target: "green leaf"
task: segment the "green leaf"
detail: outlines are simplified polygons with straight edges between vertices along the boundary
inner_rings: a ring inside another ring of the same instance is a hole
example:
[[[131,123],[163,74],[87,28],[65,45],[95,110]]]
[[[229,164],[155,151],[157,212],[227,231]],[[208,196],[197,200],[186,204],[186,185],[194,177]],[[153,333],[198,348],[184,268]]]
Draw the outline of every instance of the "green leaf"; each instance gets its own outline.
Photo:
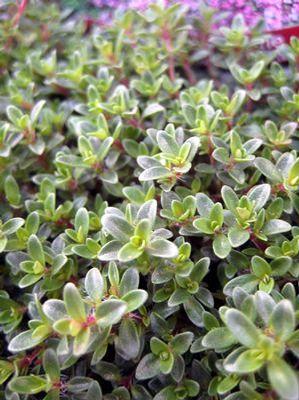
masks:
[[[148,296],[147,292],[141,289],[135,289],[125,294],[121,299],[123,301],[127,303],[127,311],[128,313],[133,311],[137,309],[143,305],[146,301],[148,297]]]
[[[75,320],[81,322],[85,322],[86,320],[86,315],[85,306],[80,294],[78,290],[74,284],[72,283],[67,283],[64,289],[63,293],[63,297],[68,315]]]
[[[150,237],[152,225],[148,219],[142,219],[136,226],[134,234],[139,237],[147,243]]]
[[[144,380],[149,379],[159,374],[160,370],[160,367],[159,358],[153,354],[148,354],[142,358],[137,367],[135,375],[137,380]]]
[[[213,248],[214,252],[218,257],[222,259],[227,257],[229,254],[231,250],[231,246],[229,241],[227,237],[223,234],[221,233],[216,235],[213,241]]]
[[[281,175],[272,162],[265,158],[259,157],[257,157],[254,162],[255,165],[257,169],[271,181],[275,183],[278,183],[283,181],[283,179]]]
[[[176,155],[179,153],[180,148],[178,144],[172,135],[164,131],[158,131],[156,139],[157,139],[158,145],[160,148],[162,152],[171,154]]]
[[[204,311],[204,309],[200,303],[195,299],[194,298],[189,296],[188,300],[184,302],[184,308],[186,312],[188,317],[192,322],[195,326],[201,327],[203,326],[202,315]]]
[[[170,341],[170,345],[175,352],[175,353],[179,354],[183,354],[187,352],[192,343],[193,339],[194,336],[192,332],[183,332],[185,333],[178,334]]]
[[[98,382],[97,381],[93,381],[90,385],[87,392],[86,396],[86,400],[102,400],[102,391],[100,386]]]
[[[282,233],[290,231],[292,227],[291,226],[288,222],[278,219],[273,219],[267,222],[266,222],[262,230],[265,235],[270,236],[275,234]]]
[[[284,341],[288,339],[294,331],[296,325],[295,320],[295,312],[293,308],[292,304],[288,299],[282,300],[275,306],[271,315],[269,323],[275,335]]]
[[[102,276],[100,272],[97,268],[93,268],[87,272],[85,279],[85,288],[87,293],[93,301],[98,302],[100,302],[103,296],[104,292],[104,281]]]
[[[262,319],[266,325],[268,325],[270,317],[274,308],[276,303],[270,295],[262,291],[257,291],[255,294],[255,303],[257,311],[259,315]]]
[[[198,211],[201,216],[205,216],[209,215],[212,208],[214,204],[213,202],[206,194],[202,193],[198,193],[197,195],[196,193],[196,202]]]
[[[256,186],[249,190],[247,194],[248,199],[252,202],[254,203],[254,208],[257,212],[258,211],[265,205],[268,200],[270,196],[271,190],[271,188],[269,184],[262,184]]]
[[[86,353],[87,350],[90,342],[90,338],[91,332],[89,327],[86,328],[81,330],[76,336],[74,340],[74,344],[73,349],[74,355],[78,357]]]
[[[132,320],[127,318],[122,320],[120,325],[118,338],[116,340],[116,349],[117,353],[121,355],[125,360],[129,360],[134,359],[138,356],[140,349],[140,340],[136,323]]]
[[[210,330],[202,339],[202,344],[204,347],[216,349],[223,349],[228,348],[235,344],[236,340],[232,333],[230,332],[228,328],[224,327],[221,327]]]
[[[143,112],[142,117],[145,118],[146,118],[153,115],[157,113],[161,113],[165,111],[165,108],[161,105],[157,103],[152,103],[147,106]]]
[[[53,325],[53,329],[61,335],[70,335],[71,333],[71,320],[68,318],[64,318],[57,320]],[[80,325],[78,329],[80,330]]]
[[[264,291],[267,293],[271,293],[272,289],[273,290],[275,283],[274,279],[272,278],[269,279],[265,281],[260,281],[259,284],[259,290]]]
[[[74,225],[76,232],[79,232],[80,231],[84,238],[85,237],[86,237],[88,233],[89,229],[89,216],[88,211],[84,208],[80,208],[77,212],[75,217],[75,221]]]
[[[0,383],[1,385],[14,373],[15,369],[15,368],[12,362],[7,361],[3,360],[0,360]]]
[[[19,281],[18,286],[21,288],[23,288],[31,286],[37,282],[42,278],[43,274],[42,273],[40,274],[27,274]]]
[[[221,203],[216,203],[212,208],[210,212],[209,218],[213,223],[217,222],[218,230],[221,226],[222,227],[224,219],[223,214],[223,207]]]
[[[299,390],[298,379],[294,370],[283,360],[277,357],[276,357],[268,363],[267,368],[268,377],[272,387],[282,399],[289,400],[297,400],[299,397]]]
[[[242,227],[234,226],[236,227],[231,227],[228,232],[228,238],[230,243],[233,248],[238,247],[242,245],[248,241],[250,237],[250,233],[246,230],[241,228]]]
[[[247,347],[252,348],[256,348],[260,334],[259,330],[255,326],[245,315],[238,310],[234,309],[229,309],[225,314],[225,318],[227,326],[231,332],[234,337],[242,344]]]
[[[28,330],[23,332],[12,338],[10,342],[9,341],[8,350],[11,352],[20,352],[34,347],[40,343],[45,339],[43,338],[33,338],[32,335],[32,330]]]
[[[8,240],[6,236],[5,236],[1,238],[0,239],[0,252],[3,252],[5,250]]]
[[[228,186],[223,186],[221,190],[221,194],[224,202],[228,210],[229,210],[233,212],[236,208],[238,205],[239,200],[237,195],[236,194],[233,190],[233,189]]]
[[[156,167],[149,168],[144,171],[139,175],[139,179],[141,182],[144,181],[149,181],[158,179],[162,179],[167,177],[171,175],[170,171],[166,168],[162,166],[154,166]]]
[[[168,374],[172,371],[174,364],[174,356],[172,353],[168,353],[168,358],[166,359],[160,360],[160,369],[163,374]]]
[[[215,232],[214,231],[211,227],[211,222],[209,218],[205,218],[204,217],[196,219],[193,223],[193,226],[202,233],[208,234],[211,235]]]
[[[271,271],[271,267],[267,261],[262,258],[258,256],[254,256],[251,261],[252,269],[252,270],[256,277],[262,278],[266,275],[271,275],[272,269]]]
[[[261,350],[256,350],[252,349],[254,350],[247,350],[242,353],[237,359],[235,363],[235,371],[238,373],[250,373],[255,371],[261,368],[264,364],[266,360],[265,356]]]
[[[52,349],[48,349],[44,352],[43,359],[43,367],[45,371],[45,373],[49,376],[52,381],[58,381],[60,378],[60,367],[59,363],[58,358],[55,351]]]
[[[111,214],[105,214],[102,218],[102,224],[105,230],[113,237],[118,240],[125,242],[129,241],[131,236],[133,236],[134,232],[132,226],[123,218],[117,215]]]
[[[122,247],[122,243],[116,240],[112,240],[104,245],[101,249],[99,253],[98,258],[102,261],[108,261],[117,260],[118,258],[118,254],[120,250]]]
[[[294,186],[299,184],[299,157],[294,164],[292,166],[289,172],[288,177],[288,182],[292,185]]]
[[[32,260],[40,262],[44,267],[45,264],[45,258],[42,246],[37,236],[35,235],[31,235],[28,241],[28,253]]]
[[[23,226],[25,221],[21,218],[12,218],[3,224],[1,231],[6,235],[10,235],[14,233],[22,226]]]
[[[145,251],[141,248],[142,249],[137,248],[134,244],[130,243],[128,243],[121,247],[121,248],[118,253],[118,260],[122,262],[128,262],[133,260],[139,257]]]
[[[282,256],[277,258],[271,262],[272,276],[282,276],[286,274],[290,269],[292,265],[292,260],[290,257],[286,257]]]
[[[11,105],[7,107],[6,112],[9,119],[15,126],[19,126],[19,120],[22,118],[23,114],[20,109],[12,105]]]
[[[137,289],[139,285],[139,274],[136,268],[128,268],[124,273],[121,280],[119,287],[119,291],[121,296],[125,295],[127,293],[132,290]]]
[[[185,289],[179,287],[175,290],[174,291],[169,298],[168,302],[168,306],[170,307],[174,307],[180,304],[185,303],[185,301],[187,301],[190,296],[189,292]]]
[[[173,243],[163,238],[154,238],[150,243],[149,247],[147,248],[147,252],[151,255],[153,256],[165,258],[173,258],[177,257],[178,254],[178,250],[177,246]]]
[[[17,377],[10,381],[9,386],[10,390],[21,394],[36,394],[46,390],[48,388],[48,384],[47,380],[41,377],[33,375],[29,375],[31,376],[27,376]]]
[[[241,377],[237,376],[234,374],[233,374],[225,377],[217,386],[217,393],[220,394],[224,394],[230,391],[235,387],[237,386],[240,381]]]
[[[199,384],[196,381],[188,379],[185,379],[184,382],[185,387],[187,388],[188,394],[190,397],[194,397],[198,395],[200,388]]]
[[[163,352],[169,353],[170,351],[168,345],[158,338],[157,337],[153,337],[150,341],[150,347],[153,354],[158,355]]]
[[[34,124],[36,123],[41,112],[43,107],[45,106],[46,102],[45,100],[41,100],[37,102],[32,109],[30,114],[30,118],[33,125]]]
[[[65,318],[67,317],[67,313],[64,302],[61,300],[50,299],[45,302],[42,307],[43,311],[48,319],[52,321],[56,321],[60,319]]]
[[[112,300],[107,300],[103,302],[97,307],[96,312],[96,316],[97,322],[100,328],[104,328],[115,324],[119,322],[122,317],[127,311],[127,303],[121,300],[111,299]]]
[[[16,206],[20,203],[21,199],[21,197],[18,184],[14,177],[10,175],[6,177],[4,184],[5,195],[9,203],[15,206]]]

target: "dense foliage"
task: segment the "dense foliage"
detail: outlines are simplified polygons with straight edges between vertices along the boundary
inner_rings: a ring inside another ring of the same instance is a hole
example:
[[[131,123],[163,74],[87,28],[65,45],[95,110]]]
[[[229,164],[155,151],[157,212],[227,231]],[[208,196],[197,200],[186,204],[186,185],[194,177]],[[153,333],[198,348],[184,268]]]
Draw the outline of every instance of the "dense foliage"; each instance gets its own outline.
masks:
[[[298,307],[299,245],[298,71],[299,41],[293,37],[290,44],[271,49],[261,23],[249,31],[239,15],[229,28],[214,29],[215,15],[208,7],[201,10],[201,18],[191,18],[180,5],[167,8],[154,5],[143,14],[131,11],[118,15],[109,28],[101,28],[58,9],[45,1],[35,1],[22,10],[17,10],[14,1],[5,0],[0,9],[0,116],[1,264],[0,319],[2,356],[0,362],[1,399],[146,400],[220,399],[233,400],[297,400],[299,396],[297,368],[299,355]]]

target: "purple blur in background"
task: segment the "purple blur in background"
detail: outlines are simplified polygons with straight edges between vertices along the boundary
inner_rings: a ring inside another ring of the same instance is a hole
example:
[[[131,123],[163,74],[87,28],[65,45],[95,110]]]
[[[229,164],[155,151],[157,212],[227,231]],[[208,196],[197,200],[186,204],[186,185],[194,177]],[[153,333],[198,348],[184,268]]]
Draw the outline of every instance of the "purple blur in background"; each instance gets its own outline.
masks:
[[[227,13],[227,18],[222,20],[222,24],[229,24],[232,19],[236,14],[241,13],[248,25],[254,25],[261,17],[265,22],[266,28],[273,30],[288,26],[299,24],[299,0],[206,0],[205,3],[218,11]],[[92,0],[92,2],[95,6],[111,10],[116,8],[124,10],[129,8],[131,9],[144,10],[155,0]],[[195,11],[199,8],[200,0],[179,0],[175,2],[181,3],[189,7],[190,10]],[[169,0],[164,0],[164,3],[170,4],[173,2]]]

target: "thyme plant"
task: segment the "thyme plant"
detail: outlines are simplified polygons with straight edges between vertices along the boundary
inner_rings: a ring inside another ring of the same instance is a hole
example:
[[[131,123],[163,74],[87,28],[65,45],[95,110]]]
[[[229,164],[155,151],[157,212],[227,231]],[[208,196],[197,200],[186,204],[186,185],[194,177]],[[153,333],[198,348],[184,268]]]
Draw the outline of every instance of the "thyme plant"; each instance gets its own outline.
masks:
[[[0,183],[1,203],[0,244],[1,260],[0,305],[1,352],[0,367],[0,400],[181,400],[185,399],[254,400],[298,400],[299,316],[298,278],[299,274],[299,162],[298,117],[299,106],[298,79],[299,39],[293,36],[289,43],[272,48],[260,22],[249,30],[240,14],[235,17],[230,27],[216,29],[217,15],[204,5],[194,17],[181,5],[162,6],[158,1],[143,12],[130,10],[117,13],[109,27],[87,22],[78,14],[60,10],[53,2],[35,0],[17,7],[15,1],[3,0],[0,6]]]

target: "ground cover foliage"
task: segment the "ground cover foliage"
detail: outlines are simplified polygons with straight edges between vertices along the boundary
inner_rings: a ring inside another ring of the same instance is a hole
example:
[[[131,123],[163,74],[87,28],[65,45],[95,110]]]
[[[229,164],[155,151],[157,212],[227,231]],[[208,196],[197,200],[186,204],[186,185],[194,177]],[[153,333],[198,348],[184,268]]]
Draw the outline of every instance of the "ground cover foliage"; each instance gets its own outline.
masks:
[[[0,161],[1,215],[0,240],[1,262],[0,320],[2,353],[0,363],[1,399],[145,400],[222,399],[228,400],[299,399],[297,367],[299,353],[298,306],[299,244],[298,72],[299,40],[294,38],[287,44],[272,48],[261,23],[249,30],[240,16],[236,16],[231,27],[216,29],[217,17],[211,9],[203,7],[200,16],[192,17],[179,5],[164,8],[158,4],[141,13],[130,11],[117,15],[109,26],[99,26],[91,20],[62,11],[53,3],[35,1],[22,8],[6,0],[0,9]]]

